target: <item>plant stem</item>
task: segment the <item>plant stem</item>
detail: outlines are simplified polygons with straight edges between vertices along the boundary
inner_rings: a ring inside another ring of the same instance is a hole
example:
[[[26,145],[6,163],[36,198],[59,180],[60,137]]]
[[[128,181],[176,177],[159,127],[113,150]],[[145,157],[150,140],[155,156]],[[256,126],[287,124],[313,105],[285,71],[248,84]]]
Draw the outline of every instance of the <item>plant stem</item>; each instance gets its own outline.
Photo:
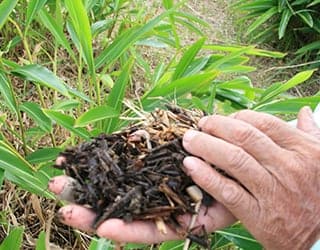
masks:
[[[31,62],[29,63],[33,63],[33,59],[32,56],[27,39],[26,38],[22,32],[22,31],[19,26],[15,21],[10,18],[9,17],[9,21],[16,27],[18,33],[22,40],[25,50],[27,54],[28,60]],[[41,106],[45,108],[47,108],[47,106],[43,97],[42,89],[38,83],[35,83],[35,84],[38,94]],[[21,137],[23,133],[23,135],[22,139],[25,144],[24,131],[24,127],[21,119],[21,115],[20,112],[17,112],[21,131]],[[52,132],[50,132],[50,137],[52,141],[53,146],[55,146],[55,142],[54,137]]]

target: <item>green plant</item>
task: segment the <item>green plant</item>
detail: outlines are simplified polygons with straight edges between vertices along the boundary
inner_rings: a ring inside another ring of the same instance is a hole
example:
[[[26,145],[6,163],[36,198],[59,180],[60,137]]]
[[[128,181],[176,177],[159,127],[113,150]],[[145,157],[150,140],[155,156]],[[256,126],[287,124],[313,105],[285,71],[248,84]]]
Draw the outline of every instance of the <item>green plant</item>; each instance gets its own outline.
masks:
[[[279,43],[277,40],[280,40],[280,47],[286,49],[300,49],[296,52],[300,54],[309,52],[318,53],[320,48],[318,40],[320,36],[320,19],[319,7],[320,2],[316,0],[266,0],[252,1],[236,0],[232,7],[244,14],[240,21],[240,22],[246,25],[249,21],[249,26],[247,29],[246,35],[250,35],[251,39],[258,42],[272,41],[275,45]],[[276,41],[274,37],[279,37]]]
[[[275,113],[296,113],[301,106],[307,104],[314,107],[320,96],[298,99],[284,94],[286,90],[299,84],[311,76],[312,71],[303,72],[286,83],[277,83],[266,90],[253,87],[251,81],[245,74],[256,69],[248,64],[251,56],[282,58],[285,54],[263,50],[250,46],[206,44],[206,35],[201,31],[201,27],[208,25],[202,20],[179,9],[183,2],[175,3],[169,0],[163,1],[163,12],[156,16],[143,14],[146,9],[143,1],[110,0],[106,1],[41,0],[19,1],[3,0],[0,5],[0,29],[2,42],[0,49],[0,109],[0,185],[4,179],[16,184],[18,188],[51,199],[55,198],[45,190],[49,178],[62,173],[50,167],[59,152],[69,145],[74,145],[100,133],[110,133],[138,120],[141,113],[151,111],[157,107],[164,107],[166,102],[174,102],[184,107],[202,109],[208,113],[217,112],[227,114],[241,109],[248,108]],[[245,246],[251,242],[259,246],[244,229],[233,228],[220,231],[213,236],[215,244],[220,247],[232,245]],[[178,33],[181,28],[190,30],[197,38],[195,43],[183,45]],[[93,239],[88,245],[92,249],[112,247],[111,241]],[[45,240],[42,232],[37,238],[36,249],[44,249]],[[1,225],[7,232],[11,231],[11,224],[8,222]],[[136,245],[127,245],[126,249],[136,249]],[[160,246],[165,250],[168,242]],[[227,237],[229,233],[240,236]],[[24,234],[20,228],[17,234]],[[156,58],[151,54],[155,50]],[[10,234],[5,242],[10,241]],[[152,51],[148,55],[145,50]]]

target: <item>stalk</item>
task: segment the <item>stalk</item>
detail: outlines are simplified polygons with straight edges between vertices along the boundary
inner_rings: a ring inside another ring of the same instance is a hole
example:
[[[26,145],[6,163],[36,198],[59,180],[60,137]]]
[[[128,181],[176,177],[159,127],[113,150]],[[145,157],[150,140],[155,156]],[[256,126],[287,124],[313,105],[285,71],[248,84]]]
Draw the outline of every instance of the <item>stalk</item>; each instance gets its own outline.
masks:
[[[33,62],[32,55],[30,51],[29,45],[27,40],[19,26],[12,18],[9,18],[9,20],[16,28],[19,35],[22,39],[23,44],[27,54],[28,59],[32,64]],[[47,106],[44,100],[42,91],[40,85],[37,83],[35,83],[35,84],[38,94],[41,106],[47,108]],[[25,136],[24,128],[20,113],[19,111],[18,113],[19,124],[21,131],[21,135]],[[52,132],[50,132],[50,136],[52,143],[52,144],[55,148],[55,143],[54,136]],[[22,138],[24,142],[25,142],[25,138]],[[20,115],[20,119],[19,117]]]

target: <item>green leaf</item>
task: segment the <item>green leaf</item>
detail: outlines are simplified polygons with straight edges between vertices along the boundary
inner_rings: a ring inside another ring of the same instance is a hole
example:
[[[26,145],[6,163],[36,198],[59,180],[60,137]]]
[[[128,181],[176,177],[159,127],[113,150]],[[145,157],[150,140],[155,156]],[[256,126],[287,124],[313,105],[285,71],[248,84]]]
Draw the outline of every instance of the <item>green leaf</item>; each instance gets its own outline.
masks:
[[[292,17],[292,14],[290,10],[289,9],[285,9],[282,14],[281,19],[279,26],[278,35],[279,39],[282,39],[284,36],[289,22],[291,17]]]
[[[5,171],[2,169],[0,169],[0,191],[2,188],[3,183],[5,176]]]
[[[306,6],[309,7],[313,6],[319,4],[320,4],[320,0],[315,0],[308,5]]]
[[[6,178],[19,186],[24,189],[28,191],[36,194],[53,198],[53,195],[47,191],[46,192],[47,187],[47,183],[44,183],[33,176],[34,172],[31,165],[12,148],[2,141],[0,141],[0,168],[6,171]]]
[[[280,84],[270,86],[269,88],[262,93],[260,101],[259,100],[258,106],[263,103],[267,101],[269,101],[273,98],[290,89],[307,80],[311,77],[315,70],[307,70],[309,71],[304,71],[299,73],[285,83],[280,85]]]
[[[184,241],[178,240],[174,241],[169,241],[165,242],[160,245],[159,250],[182,250],[184,245]]]
[[[3,26],[7,20],[7,19],[12,11],[16,5],[18,1],[19,0],[3,0],[1,4],[0,5],[0,30],[1,30]]]
[[[262,250],[263,248],[252,236],[246,229],[242,228],[225,228],[227,229],[215,231],[218,235],[219,234],[230,241],[240,248],[243,249],[258,250]]]
[[[22,241],[23,237],[24,227],[17,227],[10,231],[9,235],[4,239],[0,246],[0,250],[20,250],[22,247]]]
[[[312,28],[314,24],[312,16],[309,12],[308,10],[302,10],[297,12],[296,12],[303,21],[311,28]]]
[[[38,126],[46,132],[50,133],[52,130],[52,125],[51,121],[43,112],[41,108],[38,104],[31,102],[25,102],[19,106],[19,108],[20,110],[25,112],[35,121]]]
[[[314,42],[304,46],[297,51],[296,50],[296,54],[302,54],[315,50],[320,51],[320,41],[315,41],[317,42]]]
[[[114,249],[114,248],[111,241],[103,238],[98,239],[94,238],[91,242],[88,250],[109,250]]]
[[[34,250],[46,250],[46,233],[43,231],[41,231],[36,242],[36,249]]]
[[[271,8],[259,17],[249,26],[247,31],[246,33],[247,35],[251,33],[259,27],[273,16],[278,13],[278,11],[277,7],[272,7],[274,8]]]
[[[54,148],[46,147],[48,148],[39,149],[26,156],[26,160],[32,164],[37,164],[55,160],[59,154],[62,150],[63,149],[58,148]]]
[[[168,10],[169,9],[173,7],[173,0],[164,0],[162,1],[165,8],[166,9]]]
[[[42,111],[49,117],[63,127],[77,135],[87,140],[91,139],[90,138],[90,135],[88,131],[83,128],[74,128],[75,120],[73,117],[69,116],[57,111],[45,109]]]
[[[168,84],[164,85],[157,85],[142,97],[142,104],[145,109],[156,106],[160,100],[167,98],[172,98],[173,96],[177,98],[185,94],[197,89],[207,86],[211,84],[212,80],[216,78],[219,72],[214,70],[205,73],[186,77],[181,78],[174,81]]]
[[[50,108],[54,110],[68,111],[79,107],[80,103],[80,102],[76,100],[71,99],[69,100],[64,100],[60,102],[57,102]]]
[[[117,80],[116,81],[108,97],[107,101],[107,105],[115,110],[119,116],[122,108],[122,104],[125,94],[129,82],[130,76],[130,74],[134,61],[133,59],[130,59],[123,68],[121,73]],[[110,119],[108,120],[104,127],[104,130],[108,133],[113,131],[113,130],[116,126],[118,121],[118,117],[114,117],[116,118]]]
[[[63,32],[63,26],[60,24],[52,17],[50,15],[46,10],[42,9],[39,13],[39,16],[42,23],[51,33],[59,44],[65,48],[74,61],[78,61],[75,58],[75,56],[73,50],[72,50],[68,41]]]
[[[92,75],[95,71],[95,65],[93,57],[92,41],[92,37],[90,24],[88,16],[84,5],[82,1],[65,0],[65,4],[70,16],[71,22],[81,46],[82,51],[80,51],[80,54],[83,54],[85,61],[87,64]]]
[[[57,77],[53,72],[42,66],[37,64],[31,64],[33,65],[28,65],[17,67],[12,70],[12,73],[27,80],[42,84],[43,85],[50,88],[55,90],[62,94],[62,95],[69,96],[68,90],[64,82]]]
[[[297,114],[301,108],[305,106],[310,106],[313,110],[320,102],[320,96],[313,96],[311,97],[297,98],[285,100],[280,100],[273,102],[267,103],[256,108],[254,109],[257,111],[265,112],[273,114]]]
[[[35,16],[42,8],[47,1],[48,0],[31,0],[28,4],[27,8],[26,21],[25,27],[25,31],[26,33],[28,29],[30,24]]]
[[[203,48],[206,49],[221,51],[228,52],[234,52],[245,49],[245,48],[249,48],[249,50],[244,53],[248,55],[253,55],[266,57],[279,58],[283,58],[286,54],[284,53],[259,49],[253,47],[249,47],[236,45],[230,45],[226,44],[224,45],[212,44],[210,45],[204,45]]]
[[[89,110],[81,115],[75,122],[75,127],[83,127],[89,124],[91,124],[98,121],[104,120],[110,118],[117,117],[120,115],[119,114],[116,110],[109,106],[105,105],[104,105],[102,106],[101,106],[89,109]]]
[[[95,62],[97,68],[100,68],[102,66],[108,66],[113,63],[131,46],[145,35],[146,33],[150,31],[167,16],[172,13],[173,10],[169,10],[160,15],[141,27],[136,26],[126,31],[116,38],[110,46],[103,50],[97,58]]]
[[[13,113],[18,114],[18,110],[16,102],[14,97],[12,91],[10,84],[6,76],[0,70],[0,92],[2,96],[4,99],[6,105]]]
[[[176,68],[175,72],[173,73],[172,80],[173,81],[182,77],[185,73],[192,62],[202,47],[206,39],[204,38],[202,38],[190,47],[184,54],[180,60],[179,63]]]

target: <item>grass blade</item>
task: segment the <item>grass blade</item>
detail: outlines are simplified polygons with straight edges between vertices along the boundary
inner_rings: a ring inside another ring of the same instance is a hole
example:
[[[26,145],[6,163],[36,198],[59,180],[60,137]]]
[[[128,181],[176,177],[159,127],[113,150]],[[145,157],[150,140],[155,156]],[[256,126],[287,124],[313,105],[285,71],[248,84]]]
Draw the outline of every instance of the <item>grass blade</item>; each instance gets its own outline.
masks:
[[[50,133],[52,130],[52,125],[51,121],[43,112],[38,104],[31,102],[26,102],[22,104],[19,107],[20,110],[25,112],[35,121],[38,126],[46,132]]]
[[[269,103],[267,103],[256,108],[254,109],[257,111],[265,112],[273,114],[297,114],[301,108],[305,106],[310,106],[313,110],[320,102],[320,96],[313,96],[311,97],[297,98],[285,100],[281,100]]]
[[[299,73],[292,78],[290,80],[283,84],[279,84],[273,85],[271,86],[262,93],[261,98],[258,105],[272,99],[273,98],[288,90],[309,79],[315,71],[316,70],[307,70],[309,71],[304,71]]]
[[[101,52],[100,56],[95,59],[96,67],[99,68],[105,65],[108,66],[115,62],[127,49],[140,39],[148,32],[149,32],[166,17],[173,11],[169,10],[162,14],[148,22],[148,23],[141,27],[134,27],[128,30],[116,38],[111,45]]]
[[[52,17],[50,15],[46,10],[41,10],[39,13],[40,20],[45,27],[49,30],[59,44],[65,48],[74,61],[76,61],[74,53],[70,45],[63,32],[62,25],[60,24]]]
[[[219,72],[214,70],[206,73],[190,76],[178,79],[168,84],[164,85],[157,85],[143,96],[142,100],[142,104],[145,110],[149,110],[155,107],[161,99],[166,98],[171,99],[173,96],[177,98],[196,89],[208,87],[217,76]]]
[[[55,160],[58,156],[62,149],[58,148],[48,148],[50,147],[46,148],[39,149],[35,151],[28,155],[27,154],[26,160],[32,164],[38,164],[46,162]]]
[[[26,17],[25,32],[26,34],[28,29],[28,28],[36,14],[39,12],[47,1],[48,0],[31,0],[28,4]]]
[[[83,1],[65,0],[65,4],[70,16],[71,22],[81,46],[82,51],[79,52],[84,55],[84,58],[92,75],[95,71],[95,66],[93,56],[92,41],[92,37],[89,19],[85,8],[82,2]]]
[[[16,102],[14,96],[13,96],[9,81],[8,80],[5,75],[1,72],[0,73],[0,92],[2,96],[4,99],[6,105],[13,113],[17,114],[18,112],[18,110]]]
[[[53,72],[44,67],[37,64],[33,64],[31,65],[27,65],[15,68],[12,71],[12,73],[27,80],[35,82],[55,90],[65,96],[69,96],[68,88],[66,87],[64,82],[57,77]]]
[[[291,17],[292,17],[292,14],[290,10],[289,9],[285,9],[282,14],[281,19],[279,26],[278,35],[279,39],[282,39],[284,36],[288,25]]]
[[[172,77],[172,81],[173,81],[183,76],[194,59],[204,44],[204,43],[206,39],[204,38],[202,38],[190,47],[184,54],[178,64],[174,73]]]
[[[9,250],[7,249],[14,250],[20,250],[22,246],[22,242],[24,229],[23,227],[15,227],[4,240],[0,246],[0,250]]]
[[[103,106],[101,106],[93,108],[89,110],[80,116],[75,122],[75,127],[83,127],[89,124],[106,119],[115,117],[119,116],[119,114],[116,110],[109,106],[105,105]]]
[[[24,189],[28,191],[36,194],[53,198],[53,195],[46,191],[47,187],[47,182],[41,182],[39,179],[35,178],[33,168],[30,164],[19,155],[19,153],[2,141],[0,141],[0,156],[1,154],[0,163],[0,168],[6,171],[6,178],[19,186]]]
[[[16,5],[18,1],[19,0],[3,0],[1,4],[0,5],[0,30],[1,30],[3,26],[7,20],[7,19],[12,11]]]
[[[118,116],[120,115],[122,107],[122,103],[124,98],[127,87],[129,82],[131,70],[133,65],[134,61],[133,59],[130,59],[124,66],[120,75],[114,84],[114,85],[109,95],[107,100],[107,104],[108,106],[113,108],[118,114]],[[115,127],[118,121],[118,117],[115,117],[116,118],[109,119],[106,123],[104,127],[104,131],[108,133],[112,131]]]
[[[83,128],[76,128],[74,127],[75,123],[75,119],[73,117],[69,116],[57,111],[45,109],[43,111],[48,117],[56,122],[63,127],[84,139],[88,140],[90,139],[90,135],[88,131]]]

